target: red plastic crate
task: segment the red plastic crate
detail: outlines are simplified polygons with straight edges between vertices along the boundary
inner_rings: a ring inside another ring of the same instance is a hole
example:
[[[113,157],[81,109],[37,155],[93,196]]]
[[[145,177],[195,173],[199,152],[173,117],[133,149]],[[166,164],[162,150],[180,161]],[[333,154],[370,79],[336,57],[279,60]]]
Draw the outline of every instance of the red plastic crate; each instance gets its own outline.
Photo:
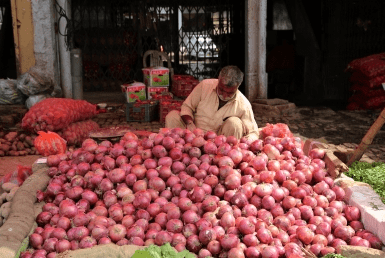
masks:
[[[168,113],[173,110],[177,110],[180,111],[183,103],[183,100],[162,100],[164,99],[160,100],[160,105],[159,103],[160,109],[159,113],[160,117],[160,122],[164,124],[165,122],[165,118]]]
[[[172,84],[171,91],[175,96],[180,97],[186,97],[190,94],[197,84],[199,84],[199,80],[194,77],[190,75],[174,75],[172,79]]]

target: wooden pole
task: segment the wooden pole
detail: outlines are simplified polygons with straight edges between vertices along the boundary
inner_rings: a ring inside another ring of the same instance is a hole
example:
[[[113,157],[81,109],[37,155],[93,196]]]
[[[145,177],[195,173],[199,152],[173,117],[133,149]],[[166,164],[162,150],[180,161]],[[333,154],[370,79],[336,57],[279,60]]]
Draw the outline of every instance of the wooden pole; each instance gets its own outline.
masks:
[[[360,160],[363,154],[367,148],[372,142],[375,136],[381,128],[382,126],[385,122],[385,107],[377,119],[374,123],[370,128],[364,137],[359,145],[354,151],[351,157],[347,163],[346,165],[349,166],[355,161]]]

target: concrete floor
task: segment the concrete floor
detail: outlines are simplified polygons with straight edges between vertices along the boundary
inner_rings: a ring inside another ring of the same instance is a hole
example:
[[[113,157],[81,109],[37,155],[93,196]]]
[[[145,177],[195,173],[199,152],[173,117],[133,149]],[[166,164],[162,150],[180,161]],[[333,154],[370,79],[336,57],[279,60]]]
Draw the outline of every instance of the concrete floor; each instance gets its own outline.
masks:
[[[88,101],[89,102],[94,104],[103,103],[119,103],[124,104],[126,101],[125,96],[123,92],[84,92],[83,95],[83,99]]]

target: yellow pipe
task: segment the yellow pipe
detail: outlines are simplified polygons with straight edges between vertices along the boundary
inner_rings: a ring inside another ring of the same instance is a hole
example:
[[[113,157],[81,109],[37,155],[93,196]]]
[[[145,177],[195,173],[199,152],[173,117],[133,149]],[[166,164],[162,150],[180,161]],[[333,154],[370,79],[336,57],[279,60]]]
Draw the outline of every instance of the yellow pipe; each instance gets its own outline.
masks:
[[[32,11],[31,0],[11,0],[12,17],[13,23],[14,39],[16,59],[17,72],[18,76],[28,71],[36,62],[34,54],[34,29],[33,24]]]

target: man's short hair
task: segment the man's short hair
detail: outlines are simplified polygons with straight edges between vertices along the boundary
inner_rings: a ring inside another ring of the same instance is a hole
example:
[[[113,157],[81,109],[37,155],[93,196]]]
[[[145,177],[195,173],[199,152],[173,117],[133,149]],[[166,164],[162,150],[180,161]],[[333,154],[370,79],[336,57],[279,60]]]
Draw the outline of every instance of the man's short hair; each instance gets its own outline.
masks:
[[[230,88],[233,88],[234,86],[238,86],[237,87],[242,83],[244,75],[242,71],[236,66],[226,66],[222,68],[219,74],[218,79],[220,79],[224,85]]]

